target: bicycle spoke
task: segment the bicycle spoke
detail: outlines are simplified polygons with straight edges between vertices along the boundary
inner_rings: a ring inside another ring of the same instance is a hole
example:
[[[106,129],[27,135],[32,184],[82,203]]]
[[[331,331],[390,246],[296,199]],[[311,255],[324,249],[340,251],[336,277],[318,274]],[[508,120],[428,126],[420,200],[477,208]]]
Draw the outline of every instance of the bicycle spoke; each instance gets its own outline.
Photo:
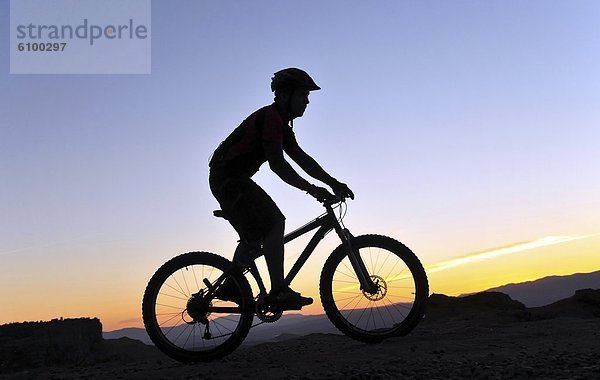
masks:
[[[338,269],[335,271],[346,276],[352,279],[357,279],[357,278],[353,269],[351,269],[352,267],[349,268],[345,262],[346,261],[341,262],[348,272],[348,273],[346,273],[340,270],[338,266]],[[351,274],[348,274],[349,272]]]
[[[356,294],[356,291],[347,291],[340,290],[333,292],[337,294],[341,293],[352,294]]]
[[[216,320],[212,320],[213,325],[217,330],[219,334],[218,336],[222,336],[223,334],[220,329],[219,326],[220,325]],[[212,339],[216,339],[214,336]]]
[[[397,295],[387,295],[387,297],[389,297],[404,299],[412,300],[415,298],[413,297],[409,297]]]
[[[385,259],[378,270],[376,267],[375,270],[374,274],[379,274],[381,270],[383,270],[384,267],[391,255],[386,255]]]
[[[356,307],[360,302],[362,298],[359,298],[355,305],[351,308],[349,313],[346,318],[347,319],[349,319],[352,314],[356,309]]]
[[[173,343],[174,341],[174,343],[178,341],[179,339],[189,327],[190,326],[186,324],[185,326],[177,336],[174,340]]]
[[[359,323],[361,319],[362,321],[362,317],[363,317],[366,310],[366,308],[364,308],[363,307],[362,312],[357,322],[358,325],[358,321]]]
[[[181,312],[172,312],[170,313],[157,313],[156,316],[160,316],[173,315],[181,315]]]
[[[379,261],[380,255],[377,255],[376,258],[375,264],[372,269],[371,273],[374,274],[378,274],[378,272],[377,270]],[[386,255],[386,257],[389,257],[389,255]],[[371,250],[371,248],[368,249]]]
[[[159,295],[166,296],[166,297],[170,297],[182,300],[187,302],[187,298],[184,298],[168,294],[163,293],[159,293]]]
[[[345,283],[356,284],[356,281],[350,281],[338,280],[334,279],[333,282],[340,282]]]
[[[239,320],[228,318],[230,317],[225,316],[221,316],[218,318],[222,319],[232,322],[238,323],[236,322]]]
[[[372,320],[373,322],[373,326],[375,329],[375,324],[373,312],[373,308],[369,306],[369,319],[367,319],[367,328],[368,330],[369,320]]]
[[[167,307],[171,308],[180,309],[181,311],[181,307],[177,306],[174,306],[162,304],[156,303],[157,306]]]
[[[189,297],[189,294],[186,294],[185,292],[179,283],[174,275],[172,275],[171,278],[173,278],[173,279],[181,291],[180,293],[187,297]],[[166,284],[166,285],[170,286],[167,284]]]
[[[184,349],[186,347],[188,342],[190,338],[190,336],[193,336],[194,332],[194,330],[195,324],[192,325],[192,329],[190,333],[191,334],[188,334],[186,339],[183,345]]]
[[[358,295],[353,297],[349,297],[341,299],[338,299],[337,302],[346,300],[351,299],[351,301],[345,304],[340,310],[345,310],[348,305],[352,303],[352,302],[358,298],[360,302],[360,298],[363,296],[360,294]]]
[[[398,264],[399,263],[403,261],[399,260],[395,262],[393,266],[390,270],[386,276],[383,277],[385,278],[389,278],[391,274],[394,270]]]
[[[409,273],[402,275],[408,268],[407,267],[405,268],[397,274],[392,277],[392,278],[388,280],[388,282],[392,282],[404,280],[408,280],[408,279],[412,280],[412,275]]]
[[[165,321],[164,321],[161,323],[159,323],[159,326],[162,326],[166,324],[172,320],[180,316],[179,312],[178,314],[177,314],[170,318]]]
[[[170,285],[167,283],[163,284],[165,285],[174,291],[182,295],[187,299],[188,297],[188,295],[187,295],[183,292]]]
[[[194,278],[195,283],[196,285],[196,289],[199,290],[200,288],[199,284],[198,286],[198,281],[196,276],[195,269],[196,266],[192,266],[192,271]]]
[[[394,323],[394,317],[390,310],[389,311],[389,306],[385,305],[385,300],[384,298],[383,303],[384,307],[386,311],[387,311],[390,316],[390,318]]]
[[[195,339],[196,333],[195,328],[196,330],[196,325],[195,323],[192,327],[192,350],[194,350],[196,346],[195,343]]]
[[[393,303],[392,302],[388,300],[389,303],[392,307],[393,308],[398,312],[404,317],[405,317],[404,313],[399,309],[397,308],[397,304]]]
[[[189,295],[191,295],[191,293],[190,293],[186,278],[184,271],[183,273],[183,268],[179,270],[183,278],[184,283],[186,287],[187,293]],[[188,270],[186,266],[186,271]]]

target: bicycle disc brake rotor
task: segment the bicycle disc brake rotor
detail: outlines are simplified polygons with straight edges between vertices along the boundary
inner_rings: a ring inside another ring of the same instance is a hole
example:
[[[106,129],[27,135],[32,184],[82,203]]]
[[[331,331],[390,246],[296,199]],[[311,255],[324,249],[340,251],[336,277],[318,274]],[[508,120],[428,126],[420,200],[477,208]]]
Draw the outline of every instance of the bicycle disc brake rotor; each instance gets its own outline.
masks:
[[[283,313],[282,311],[278,309],[273,307],[272,305],[268,303],[265,296],[261,294],[258,298],[255,304],[256,314],[259,319],[263,322],[270,323],[274,322],[280,319]]]
[[[372,294],[367,292],[363,290],[362,292],[364,296],[368,299],[372,301],[378,301],[384,298],[387,293],[387,282],[381,277],[377,275],[370,275],[371,279],[377,288],[377,292]]]

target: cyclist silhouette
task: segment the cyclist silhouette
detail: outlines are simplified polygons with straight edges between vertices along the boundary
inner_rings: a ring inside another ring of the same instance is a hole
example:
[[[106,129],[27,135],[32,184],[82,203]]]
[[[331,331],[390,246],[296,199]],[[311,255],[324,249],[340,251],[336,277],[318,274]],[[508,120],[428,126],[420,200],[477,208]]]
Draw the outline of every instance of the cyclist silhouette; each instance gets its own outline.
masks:
[[[251,179],[263,163],[268,162],[270,167],[284,182],[306,192],[318,200],[332,199],[333,195],[326,189],[310,183],[297,173],[284,157],[284,152],[310,176],[328,185],[336,195],[354,199],[354,195],[347,185],[330,176],[317,162],[298,145],[293,129],[293,120],[303,115],[309,102],[309,92],[321,89],[306,72],[297,68],[288,68],[276,72],[272,78],[271,89],[275,95],[273,104],[261,108],[250,115],[217,147],[210,161],[209,183],[211,191],[219,203],[227,218],[240,236],[240,241],[234,255],[234,262],[244,265],[255,247],[262,245],[271,281],[270,295],[282,310],[299,309],[313,302],[312,298],[305,297],[289,288],[284,281],[284,236],[285,218],[271,197]],[[235,299],[236,294],[228,294],[228,288],[225,283],[217,296],[222,299]]]

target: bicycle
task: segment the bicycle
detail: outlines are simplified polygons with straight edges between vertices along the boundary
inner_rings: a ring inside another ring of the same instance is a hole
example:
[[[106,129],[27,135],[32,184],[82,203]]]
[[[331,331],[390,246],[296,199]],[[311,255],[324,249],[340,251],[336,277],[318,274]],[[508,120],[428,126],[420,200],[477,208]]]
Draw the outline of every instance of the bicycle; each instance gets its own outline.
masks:
[[[143,297],[142,310],[144,324],[150,338],[159,349],[172,358],[185,363],[208,361],[224,357],[236,349],[244,340],[251,328],[263,323],[276,322],[284,313],[270,299],[255,261],[261,254],[261,246],[257,244],[251,252],[250,263],[245,265],[208,252],[188,252],[173,258],[160,267],[149,281]],[[313,230],[317,230],[285,277],[285,282],[289,285],[323,238],[334,230],[342,242],[328,257],[321,272],[319,290],[322,305],[328,318],[341,332],[354,339],[367,343],[378,343],[387,338],[407,335],[424,316],[428,294],[428,281],[424,268],[415,254],[403,244],[387,236],[375,235],[353,236],[343,223],[346,208],[344,199],[323,202],[325,213],[301,227],[285,235],[283,242],[287,243]],[[234,285],[236,300],[225,301],[214,297],[226,281]],[[258,287],[258,294],[254,296],[247,276],[250,272]],[[214,216],[227,217],[217,209]],[[261,322],[252,325],[255,314]],[[334,212],[339,209],[339,219]]]

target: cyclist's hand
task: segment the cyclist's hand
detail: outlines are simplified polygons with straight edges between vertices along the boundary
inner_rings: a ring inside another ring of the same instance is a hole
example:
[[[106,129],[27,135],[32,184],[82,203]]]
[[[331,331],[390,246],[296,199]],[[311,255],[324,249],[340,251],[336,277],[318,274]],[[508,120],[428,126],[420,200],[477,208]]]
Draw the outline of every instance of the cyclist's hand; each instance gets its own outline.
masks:
[[[335,194],[337,196],[343,199],[347,198],[354,199],[354,194],[350,188],[344,183],[342,183],[336,180],[335,182],[331,184],[331,187]]]
[[[326,189],[322,187],[315,186],[313,185],[311,189],[308,190],[308,193],[315,198],[320,202],[324,202],[331,201],[336,197],[332,194]]]

